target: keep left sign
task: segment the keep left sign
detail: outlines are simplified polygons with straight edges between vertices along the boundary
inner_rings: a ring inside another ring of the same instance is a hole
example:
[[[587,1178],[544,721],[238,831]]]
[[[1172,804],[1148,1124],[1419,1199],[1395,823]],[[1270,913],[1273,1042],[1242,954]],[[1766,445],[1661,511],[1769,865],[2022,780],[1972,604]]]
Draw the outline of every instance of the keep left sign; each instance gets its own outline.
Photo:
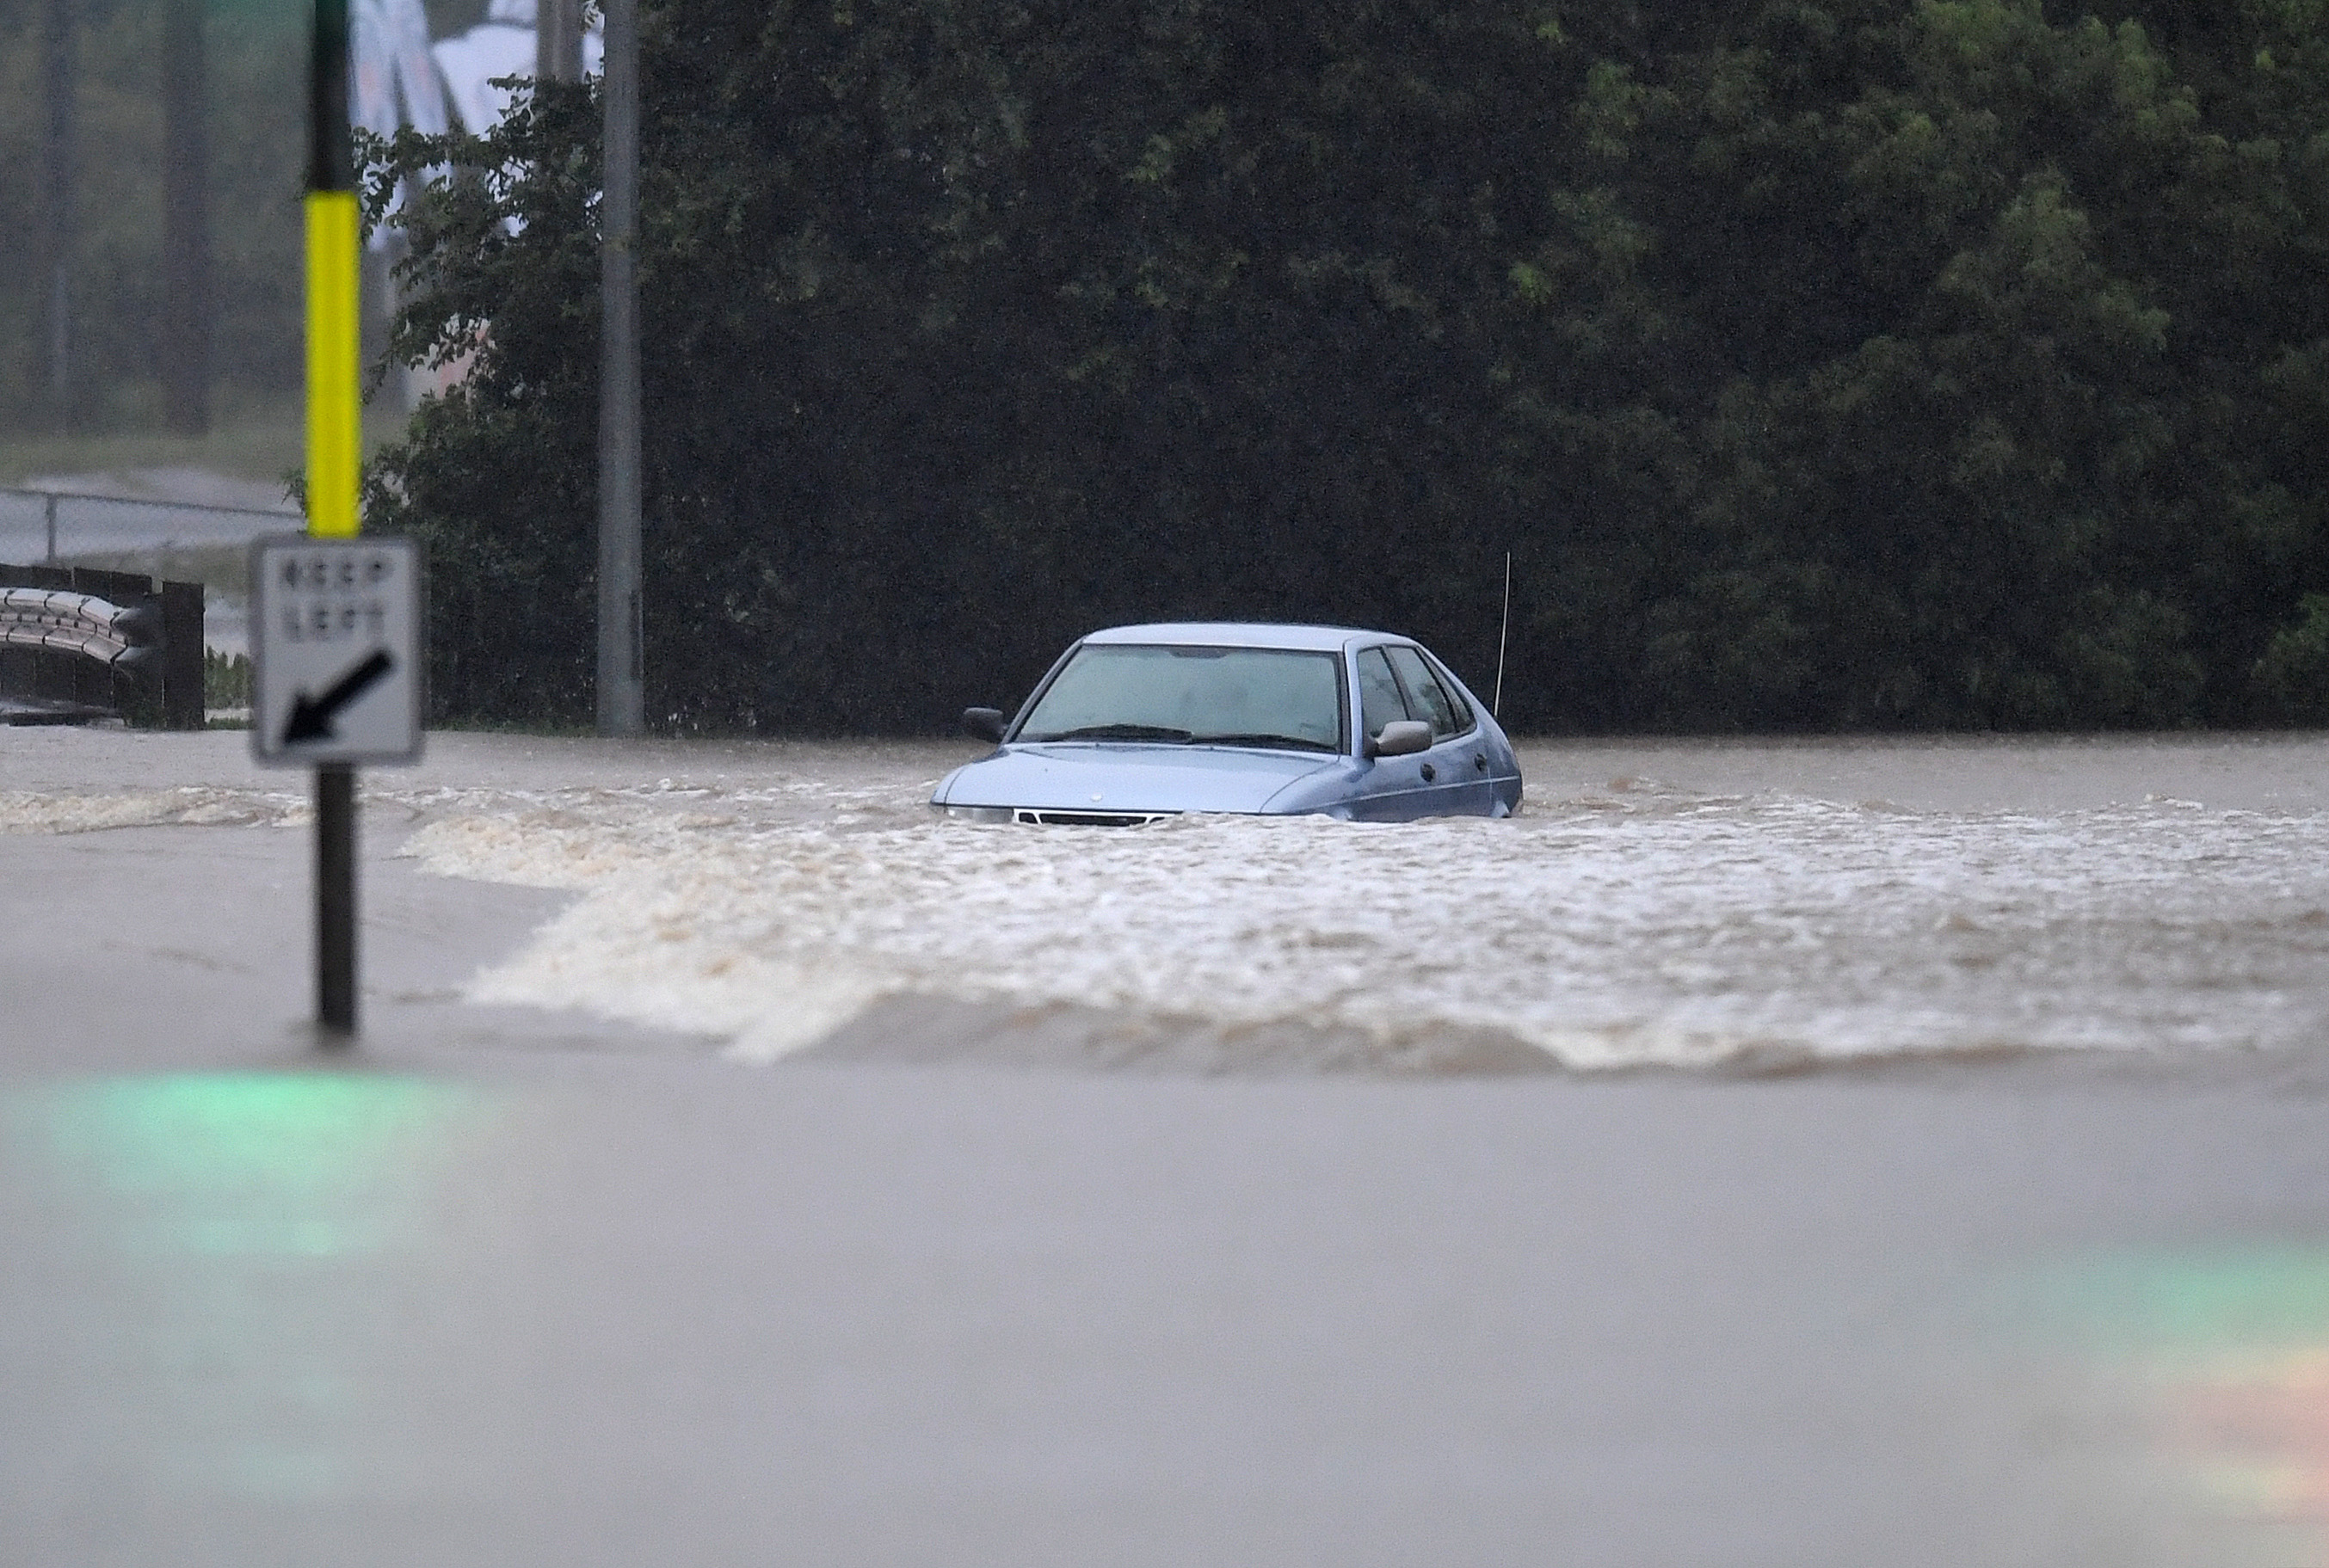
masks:
[[[412,540],[398,539],[317,540],[306,536],[276,536],[257,540],[252,550],[253,752],[261,765],[302,766],[322,764],[408,764],[419,761],[421,749],[420,556]]]

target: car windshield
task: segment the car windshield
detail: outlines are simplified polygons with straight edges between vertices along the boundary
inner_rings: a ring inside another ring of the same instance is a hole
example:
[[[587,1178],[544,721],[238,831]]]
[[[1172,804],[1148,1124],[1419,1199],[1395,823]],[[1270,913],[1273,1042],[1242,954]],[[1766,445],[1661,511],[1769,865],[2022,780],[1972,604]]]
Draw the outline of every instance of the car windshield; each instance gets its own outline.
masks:
[[[1090,643],[1080,649],[1046,689],[1014,738],[1020,741],[1113,740],[1224,745],[1334,753],[1344,749],[1340,655],[1332,653],[1249,648]]]

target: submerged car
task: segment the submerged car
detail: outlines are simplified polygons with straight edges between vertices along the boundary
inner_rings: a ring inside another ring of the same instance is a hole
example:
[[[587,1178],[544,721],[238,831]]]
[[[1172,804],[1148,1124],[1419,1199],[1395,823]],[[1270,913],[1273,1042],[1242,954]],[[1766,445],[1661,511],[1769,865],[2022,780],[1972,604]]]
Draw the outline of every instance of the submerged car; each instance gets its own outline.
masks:
[[[1488,710],[1434,655],[1411,640],[1378,632],[1281,624],[1176,624],[1118,627],[1086,635],[1060,658],[1014,718],[984,707],[966,711],[965,727],[998,746],[994,755],[954,770],[938,784],[931,803],[952,816],[980,822],[1131,826],[1184,812],[1321,814],[1347,820],[1397,821],[1439,815],[1508,816],[1520,805],[1523,784],[1513,748]]]

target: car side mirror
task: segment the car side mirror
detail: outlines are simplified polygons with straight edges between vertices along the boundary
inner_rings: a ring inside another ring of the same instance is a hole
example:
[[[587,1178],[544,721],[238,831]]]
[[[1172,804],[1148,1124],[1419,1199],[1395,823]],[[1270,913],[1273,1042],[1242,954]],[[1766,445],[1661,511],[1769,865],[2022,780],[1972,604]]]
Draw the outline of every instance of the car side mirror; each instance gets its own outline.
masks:
[[[1387,757],[1416,754],[1428,750],[1432,744],[1432,733],[1429,723],[1412,719],[1390,722],[1366,744],[1366,755],[1371,757]]]
[[[973,707],[966,709],[962,717],[963,728],[975,737],[1000,744],[1004,731],[1005,718],[1001,710],[993,708]]]

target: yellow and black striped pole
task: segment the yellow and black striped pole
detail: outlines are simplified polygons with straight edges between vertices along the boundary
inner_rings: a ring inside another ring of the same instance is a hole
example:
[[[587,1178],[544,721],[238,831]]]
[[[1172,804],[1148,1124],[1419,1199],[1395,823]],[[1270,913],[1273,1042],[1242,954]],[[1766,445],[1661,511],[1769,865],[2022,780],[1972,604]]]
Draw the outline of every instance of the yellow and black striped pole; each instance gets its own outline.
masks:
[[[348,107],[349,0],[316,0],[311,61],[308,166],[305,202],[306,325],[306,506],[310,536],[344,540],[357,535],[361,437],[359,378],[359,221]],[[315,856],[316,1014],[320,1039],[327,1046],[350,1043],[357,1028],[354,769],[345,763],[316,767]]]
[[[348,108],[349,0],[316,0],[311,67],[310,140],[306,198],[306,493],[310,535],[321,538],[351,538],[358,532],[357,495],[360,447],[359,376],[359,223]]]

